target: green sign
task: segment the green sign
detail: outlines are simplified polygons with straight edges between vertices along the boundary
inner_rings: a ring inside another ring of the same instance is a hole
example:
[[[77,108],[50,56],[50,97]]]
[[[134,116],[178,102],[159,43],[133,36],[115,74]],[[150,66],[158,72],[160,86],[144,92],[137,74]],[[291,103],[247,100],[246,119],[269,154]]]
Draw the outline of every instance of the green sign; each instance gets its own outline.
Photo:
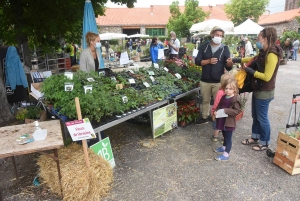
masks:
[[[111,146],[110,142],[109,137],[108,137],[103,140],[102,140],[95,144],[90,147],[96,154],[102,156],[102,158],[103,158],[109,162],[112,168],[115,166],[114,156],[113,155]]]

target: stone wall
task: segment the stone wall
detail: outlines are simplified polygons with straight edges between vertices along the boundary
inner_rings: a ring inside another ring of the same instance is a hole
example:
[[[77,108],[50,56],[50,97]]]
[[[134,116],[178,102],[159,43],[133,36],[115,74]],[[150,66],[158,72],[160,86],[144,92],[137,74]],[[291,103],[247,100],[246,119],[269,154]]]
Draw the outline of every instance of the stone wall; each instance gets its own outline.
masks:
[[[299,22],[295,19],[289,22],[281,23],[279,23],[266,25],[262,25],[260,26],[267,27],[275,27],[277,31],[277,35],[280,36],[285,32],[283,31],[294,31],[298,32],[298,30],[300,27],[300,26]]]
[[[100,34],[105,33],[124,33],[122,32],[122,28],[121,26],[117,27],[107,26],[100,26],[99,31]]]

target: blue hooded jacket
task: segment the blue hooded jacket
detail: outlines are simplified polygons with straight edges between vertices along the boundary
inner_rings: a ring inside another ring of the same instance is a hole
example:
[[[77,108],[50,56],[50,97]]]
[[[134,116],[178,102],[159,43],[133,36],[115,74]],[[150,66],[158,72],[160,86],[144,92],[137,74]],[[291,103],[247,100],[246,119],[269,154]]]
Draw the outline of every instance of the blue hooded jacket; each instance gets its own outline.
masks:
[[[153,63],[157,63],[159,61],[158,56],[158,49],[164,49],[163,45],[159,43],[157,44],[151,43],[150,48],[150,54],[152,62]]]
[[[23,85],[24,89],[28,87],[28,84],[24,70],[24,69],[17,51],[15,47],[14,46],[10,46],[7,51],[5,63],[6,69],[5,71],[6,75],[6,86],[10,86],[12,90],[15,90],[16,89],[16,85]]]

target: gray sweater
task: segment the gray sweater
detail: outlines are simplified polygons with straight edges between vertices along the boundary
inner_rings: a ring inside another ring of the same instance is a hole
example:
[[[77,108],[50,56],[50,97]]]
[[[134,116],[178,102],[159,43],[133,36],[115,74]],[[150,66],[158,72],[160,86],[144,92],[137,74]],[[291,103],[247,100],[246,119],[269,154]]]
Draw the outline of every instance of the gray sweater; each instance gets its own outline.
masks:
[[[94,59],[91,52],[90,48],[87,48],[83,50],[80,56],[80,70],[87,72],[94,71],[95,71],[95,64]],[[99,68],[104,68],[104,62],[102,58],[102,54],[100,49],[96,49],[96,52],[99,64]]]

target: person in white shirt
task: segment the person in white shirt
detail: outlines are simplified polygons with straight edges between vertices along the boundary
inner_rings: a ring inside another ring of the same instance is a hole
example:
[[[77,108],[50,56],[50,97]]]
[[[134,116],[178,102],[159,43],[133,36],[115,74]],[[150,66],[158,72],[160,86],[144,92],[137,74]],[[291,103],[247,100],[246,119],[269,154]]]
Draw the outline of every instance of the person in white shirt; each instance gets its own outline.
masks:
[[[295,61],[297,60],[297,56],[299,47],[299,41],[297,38],[293,43],[293,51],[294,49],[293,53],[292,60],[296,60]]]
[[[178,55],[180,46],[180,42],[176,37],[176,33],[173,31],[171,31],[170,34],[171,38],[169,44],[169,48],[171,51],[169,57],[169,59],[178,58]]]
[[[244,37],[245,43],[245,57],[251,57],[249,56],[253,55],[253,48],[251,43],[247,37]]]

